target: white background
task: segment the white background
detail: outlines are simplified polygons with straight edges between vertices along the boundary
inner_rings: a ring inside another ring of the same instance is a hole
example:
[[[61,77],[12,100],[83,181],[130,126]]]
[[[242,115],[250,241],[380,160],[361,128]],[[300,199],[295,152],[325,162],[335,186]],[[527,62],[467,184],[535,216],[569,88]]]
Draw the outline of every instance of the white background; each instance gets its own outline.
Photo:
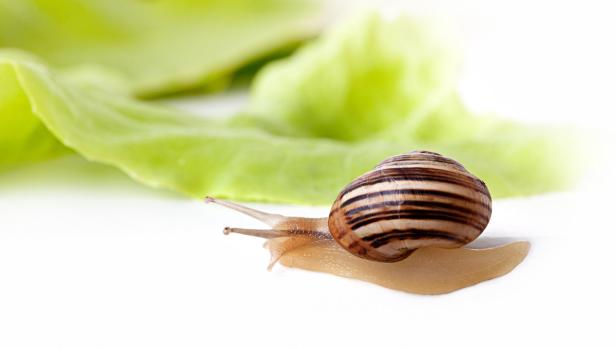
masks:
[[[515,346],[565,343],[594,346],[614,346],[615,278],[614,184],[615,171],[608,141],[601,140],[603,160],[591,167],[577,190],[528,198],[495,201],[493,219],[482,237],[489,243],[521,238],[532,242],[531,254],[519,267],[506,276],[442,296],[411,295],[352,280],[277,266],[271,273],[265,270],[269,256],[256,238],[221,235],[223,226],[261,227],[258,223],[236,213],[138,185],[113,169],[70,157],[0,175],[0,346],[75,346],[342,345],[496,345]],[[470,107],[478,112],[491,112],[530,122],[575,124],[597,134],[597,139],[613,134],[615,68],[613,11],[607,2],[553,2],[428,1],[405,4],[416,14],[434,17],[455,29],[466,58],[460,89]],[[223,97],[177,100],[176,105],[205,114],[228,113],[241,107],[246,97],[238,93]],[[254,205],[270,211],[294,215],[325,216],[329,209],[272,205]],[[396,4],[383,7],[390,13],[396,13]]]

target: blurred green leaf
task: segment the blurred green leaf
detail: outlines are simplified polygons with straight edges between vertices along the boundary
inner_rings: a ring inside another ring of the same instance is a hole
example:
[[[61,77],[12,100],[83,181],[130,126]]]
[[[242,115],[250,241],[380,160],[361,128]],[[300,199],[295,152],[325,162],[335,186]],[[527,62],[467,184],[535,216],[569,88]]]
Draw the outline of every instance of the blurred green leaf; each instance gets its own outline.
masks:
[[[523,195],[561,189],[567,186],[575,175],[575,144],[569,131],[524,126],[495,118],[478,118],[468,113],[458,99],[453,88],[455,64],[424,30],[404,18],[388,22],[373,14],[353,20],[307,46],[290,58],[267,66],[257,77],[250,106],[244,114],[229,120],[206,119],[136,100],[114,90],[117,80],[103,71],[86,69],[69,74],[56,72],[37,59],[18,51],[0,52],[0,152],[0,167],[14,166],[26,161],[55,156],[71,149],[88,159],[118,167],[134,179],[150,186],[167,188],[197,197],[208,194],[236,199],[321,204],[331,203],[342,187],[386,157],[416,149],[434,150],[457,159],[485,181],[495,197]]]
[[[251,61],[316,33],[320,12],[316,2],[305,0],[245,0],[119,1],[65,0],[52,1],[40,0],[0,0],[0,46],[26,50],[43,58],[55,68],[68,70],[77,69],[100,69],[116,76],[129,91],[140,96],[150,96],[176,92],[222,79]]]
[[[416,127],[417,120],[445,102],[453,91],[456,63],[455,55],[432,36],[428,27],[403,17],[388,22],[377,14],[371,13],[342,24],[314,43],[307,45],[291,58],[270,64],[257,76],[252,93],[251,116],[257,116],[272,131],[291,136],[325,137],[347,141],[361,141],[372,138],[383,138],[382,134],[404,123],[413,122],[412,127]]]
[[[376,13],[368,13],[337,27],[311,44],[307,45],[290,58],[271,63],[257,75],[252,91],[250,108],[244,115],[236,119],[237,123],[259,127],[277,135],[329,139],[366,145],[372,141],[383,141],[408,150],[420,148],[435,150],[460,160],[473,172],[486,181],[496,197],[530,194],[562,189],[571,185],[583,164],[580,136],[569,129],[524,125],[494,117],[478,117],[469,113],[459,99],[456,89],[457,55],[436,37],[438,31],[427,24],[413,21],[403,16],[388,21]]]
[[[225,122],[205,119],[137,101],[96,88],[79,88],[61,80],[52,72],[34,60],[17,59],[3,51],[0,55],[0,81],[14,90],[13,97],[0,99],[0,129],[19,131],[14,137],[3,137],[0,146],[2,153],[16,153],[15,148],[20,147],[19,156],[1,156],[4,166],[17,165],[29,151],[40,154],[44,151],[29,144],[30,134],[20,130],[34,123],[46,133],[35,135],[60,139],[45,148],[44,154],[51,156],[64,146],[72,148],[87,159],[116,166],[138,181],[152,186],[169,188],[197,197],[207,194],[254,200],[324,203],[336,194],[337,190],[355,175],[387,154],[392,154],[404,149],[394,149],[389,144],[358,146],[324,140],[287,138],[271,135],[261,130],[230,125]]]

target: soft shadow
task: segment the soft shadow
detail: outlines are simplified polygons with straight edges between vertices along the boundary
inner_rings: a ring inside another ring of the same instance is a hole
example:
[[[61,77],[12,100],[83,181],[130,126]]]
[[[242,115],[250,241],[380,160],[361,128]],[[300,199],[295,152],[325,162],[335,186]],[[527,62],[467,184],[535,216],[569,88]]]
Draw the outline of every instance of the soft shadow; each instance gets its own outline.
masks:
[[[67,155],[62,157],[38,163],[30,164],[8,170],[0,173],[0,191],[28,189],[33,187],[42,188],[83,188],[88,190],[109,191],[119,191],[138,194],[145,194],[174,199],[185,199],[185,197],[175,192],[162,189],[155,189],[136,182],[119,169],[108,165],[88,161],[77,155]]]

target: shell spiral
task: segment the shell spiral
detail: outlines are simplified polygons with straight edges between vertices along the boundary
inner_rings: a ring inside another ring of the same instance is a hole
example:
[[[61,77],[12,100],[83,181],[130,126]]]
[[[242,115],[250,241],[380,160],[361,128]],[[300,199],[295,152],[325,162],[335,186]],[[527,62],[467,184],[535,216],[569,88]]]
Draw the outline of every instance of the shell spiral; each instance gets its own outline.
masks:
[[[328,220],[328,227],[334,239],[343,247],[353,254],[366,259],[387,262],[399,261],[407,257],[417,248],[428,247],[454,248],[463,246],[477,238],[488,224],[491,214],[491,198],[485,183],[470,173],[458,162],[435,153],[424,151],[416,151],[391,157],[381,162],[372,170],[354,180],[342,190],[333,204]]]

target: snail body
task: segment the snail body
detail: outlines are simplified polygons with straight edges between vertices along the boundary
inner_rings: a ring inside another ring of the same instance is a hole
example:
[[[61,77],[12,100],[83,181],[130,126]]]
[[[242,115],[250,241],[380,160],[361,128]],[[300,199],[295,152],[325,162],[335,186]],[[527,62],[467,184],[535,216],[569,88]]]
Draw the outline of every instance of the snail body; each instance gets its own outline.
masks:
[[[435,153],[424,151],[415,151],[387,158],[370,171],[352,181],[338,195],[327,218],[288,217],[266,213],[225,201],[207,197],[206,201],[220,204],[259,219],[273,228],[268,230],[225,228],[225,233],[239,233],[266,238],[289,237],[293,236],[316,240],[323,239],[333,239],[343,248],[355,256],[379,262],[395,262],[405,259],[416,250],[423,247],[454,248],[461,247],[477,238],[488,224],[491,214],[491,198],[485,183],[470,173],[458,162]]]

